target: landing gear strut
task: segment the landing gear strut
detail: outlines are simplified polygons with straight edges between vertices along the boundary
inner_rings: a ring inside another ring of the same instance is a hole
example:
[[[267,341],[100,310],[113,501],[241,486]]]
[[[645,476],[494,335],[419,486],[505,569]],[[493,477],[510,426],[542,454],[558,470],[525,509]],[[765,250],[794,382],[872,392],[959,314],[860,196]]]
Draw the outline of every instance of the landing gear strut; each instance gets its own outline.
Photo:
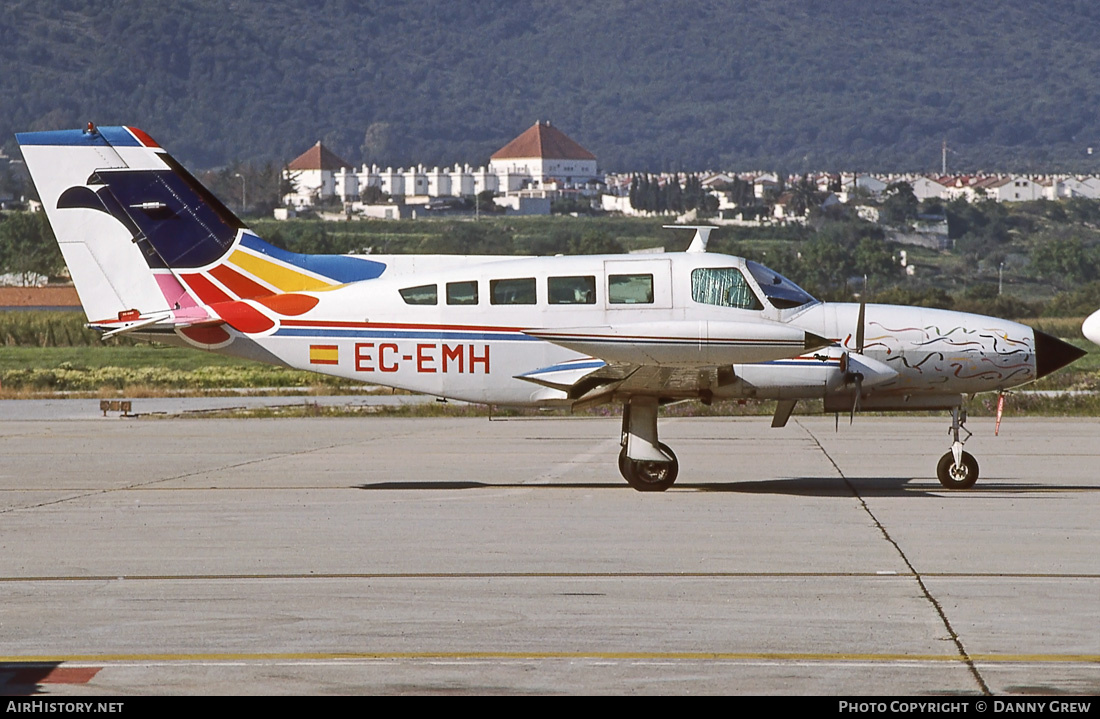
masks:
[[[937,475],[942,486],[949,489],[966,489],[972,487],[978,479],[979,473],[978,463],[972,455],[962,449],[963,445],[973,434],[964,427],[967,417],[965,409],[955,406],[952,410],[952,422],[950,431],[953,435],[952,449],[940,458],[937,467]],[[965,439],[960,440],[960,430],[966,433]]]
[[[678,476],[678,461],[672,450],[666,445],[658,441],[657,430],[657,415],[658,401],[656,397],[634,397],[624,404],[621,449],[618,460],[619,471],[630,486],[639,491],[663,491],[672,486]]]

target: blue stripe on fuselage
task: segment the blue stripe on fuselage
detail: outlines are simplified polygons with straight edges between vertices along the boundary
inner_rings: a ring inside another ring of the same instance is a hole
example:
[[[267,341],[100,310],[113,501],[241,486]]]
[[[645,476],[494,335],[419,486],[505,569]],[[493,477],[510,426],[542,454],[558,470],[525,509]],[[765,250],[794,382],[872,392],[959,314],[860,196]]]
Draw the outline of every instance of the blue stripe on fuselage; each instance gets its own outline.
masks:
[[[380,262],[343,255],[313,255],[296,253],[273,246],[253,234],[246,232],[241,237],[241,246],[289,264],[329,278],[340,283],[347,283],[380,277],[386,268],[386,264]]]

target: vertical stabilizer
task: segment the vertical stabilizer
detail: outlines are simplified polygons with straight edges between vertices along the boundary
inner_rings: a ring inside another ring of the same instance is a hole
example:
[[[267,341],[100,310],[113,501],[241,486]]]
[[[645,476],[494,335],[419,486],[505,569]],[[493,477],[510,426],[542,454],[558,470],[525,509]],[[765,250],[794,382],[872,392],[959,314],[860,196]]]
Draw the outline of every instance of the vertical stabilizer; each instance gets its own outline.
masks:
[[[164,167],[157,155],[154,143],[141,133],[120,127],[98,129],[27,133],[17,135],[27,165],[89,320],[98,320],[134,308],[144,311],[155,311],[169,308],[166,298],[160,290],[140,249],[134,241],[132,229],[120,222],[104,204],[101,184],[94,177],[101,172]]]
[[[301,255],[276,248],[257,237],[222,203],[144,132],[132,127],[91,127],[87,129],[17,134],[17,138],[90,322],[97,322],[137,311],[142,317],[165,311],[180,311],[201,317],[201,307],[289,292],[315,290],[379,276],[386,269],[383,263],[347,256]]]

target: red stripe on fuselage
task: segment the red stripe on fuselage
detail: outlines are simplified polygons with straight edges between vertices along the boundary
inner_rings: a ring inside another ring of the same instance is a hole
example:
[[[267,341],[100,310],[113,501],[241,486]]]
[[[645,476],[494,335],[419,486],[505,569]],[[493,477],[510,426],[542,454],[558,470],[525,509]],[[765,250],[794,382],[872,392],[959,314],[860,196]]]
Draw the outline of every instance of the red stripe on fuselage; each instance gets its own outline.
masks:
[[[220,282],[242,299],[251,299],[272,296],[276,292],[259,284],[247,277],[223,264],[210,269],[209,273]]]
[[[517,327],[501,327],[497,326],[429,324],[389,323],[353,322],[313,320],[283,320],[280,324],[284,327],[350,328],[372,328],[426,330],[480,331],[485,332],[521,332],[523,328]]]
[[[199,274],[181,275],[182,278],[194,292],[204,304],[209,305],[225,302],[230,302],[235,299],[224,292],[203,275]]]

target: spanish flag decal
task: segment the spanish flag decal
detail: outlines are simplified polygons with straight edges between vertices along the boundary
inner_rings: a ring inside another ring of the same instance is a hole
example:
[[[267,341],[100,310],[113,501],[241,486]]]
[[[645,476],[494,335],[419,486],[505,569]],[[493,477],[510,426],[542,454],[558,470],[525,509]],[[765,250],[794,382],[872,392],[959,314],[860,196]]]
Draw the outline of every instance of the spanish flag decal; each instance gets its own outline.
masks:
[[[319,365],[338,365],[338,345],[314,345],[310,344],[309,359],[310,364]]]

